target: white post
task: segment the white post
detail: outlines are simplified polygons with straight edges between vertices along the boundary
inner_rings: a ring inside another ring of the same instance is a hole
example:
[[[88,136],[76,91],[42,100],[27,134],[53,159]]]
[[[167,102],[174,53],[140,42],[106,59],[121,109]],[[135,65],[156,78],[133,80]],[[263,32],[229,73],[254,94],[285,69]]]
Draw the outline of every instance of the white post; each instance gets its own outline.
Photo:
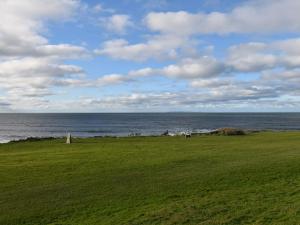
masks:
[[[68,132],[67,137],[66,144],[71,144],[71,134],[69,133]]]

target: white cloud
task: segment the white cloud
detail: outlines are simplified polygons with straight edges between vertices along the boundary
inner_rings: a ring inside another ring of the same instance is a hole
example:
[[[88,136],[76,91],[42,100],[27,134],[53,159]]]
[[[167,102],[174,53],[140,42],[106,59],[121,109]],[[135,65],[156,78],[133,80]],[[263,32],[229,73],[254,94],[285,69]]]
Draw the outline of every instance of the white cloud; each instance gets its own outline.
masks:
[[[54,76],[58,76],[58,77],[67,72],[68,73],[81,73],[83,72],[81,68],[77,66],[71,65],[58,64],[54,61],[48,58],[23,58],[21,59],[5,61],[0,63],[0,75],[4,77],[5,76],[6,76],[10,77],[15,75],[19,77],[22,73],[26,73],[26,77],[34,77],[38,74],[40,76],[48,76],[52,77]]]
[[[172,64],[159,69],[149,68],[145,68],[138,70],[129,72],[129,76],[134,77],[141,77],[153,75],[161,75],[166,76],[172,78],[191,79],[204,78],[211,78],[219,75],[225,71],[225,66],[215,58],[207,56],[196,58],[189,58],[183,59],[177,64]]]
[[[148,14],[145,19],[147,26],[153,31],[157,31],[164,33],[179,35],[208,34],[250,33],[268,33],[291,32],[300,32],[300,2],[295,0],[253,0],[247,2],[240,6],[238,6],[228,13],[214,12],[206,14],[204,13],[197,13],[195,14],[183,11],[175,12],[153,12]]]
[[[112,40],[105,42],[101,48],[95,51],[96,54],[109,56],[115,59],[129,60],[138,61],[144,61],[150,59],[173,59],[177,58],[179,50],[185,48],[192,46],[195,43],[189,43],[185,38],[173,36],[161,35],[156,36],[151,36],[147,42],[143,43],[133,44],[129,44],[127,40],[122,39],[118,39]]]
[[[46,1],[32,0],[23,1],[15,0],[5,0],[0,2],[0,39],[1,55],[10,55],[15,52],[17,54],[27,54],[28,50],[35,49],[35,46],[38,46],[47,44],[48,40],[39,33],[43,32],[46,29],[43,22],[50,20],[60,21],[68,19],[79,6],[79,2],[74,0],[44,0]]]
[[[123,39],[117,39],[104,42],[100,49],[94,51],[100,55],[105,55],[116,59],[140,61],[144,61],[150,59],[174,59],[179,57],[187,57],[183,54],[195,54],[195,47],[198,43],[193,35],[208,34],[252,33],[265,33],[300,32],[300,15],[300,2],[293,0],[280,0],[276,1],[266,0],[253,0],[236,7],[228,13],[214,12],[208,14],[202,13],[191,13],[183,11],[175,12],[151,12],[143,19],[146,25],[152,32],[160,32],[157,34],[148,36],[145,42],[133,44]],[[265,64],[276,64],[276,61],[272,55],[259,54],[247,59],[243,56],[243,61],[236,60],[237,64],[232,66],[238,67],[242,70],[249,71],[252,67],[263,68]],[[290,43],[282,44],[282,48],[288,49],[287,45],[291,45]],[[257,46],[248,46],[255,50]],[[238,59],[239,55],[231,56]],[[259,58],[261,62],[259,63],[255,58]],[[293,43],[298,45],[300,43]]]
[[[236,71],[246,72],[250,72],[259,71],[272,68],[277,66],[278,64],[278,57],[275,55],[271,53],[267,53],[266,51],[267,49],[267,45],[263,43],[247,43],[249,44],[244,44],[236,46],[233,46],[229,48],[229,54],[227,59],[227,63],[228,65],[233,67]]]
[[[203,77],[201,78],[209,77],[209,78],[217,76],[224,72],[224,65],[220,62],[218,62],[215,58],[209,57],[200,57],[202,58],[194,59],[186,59],[181,62],[177,65],[170,65],[164,68],[160,71],[163,75],[170,77],[181,78],[189,79],[193,79]]]
[[[79,0],[29,0],[25,1],[11,0],[0,0],[0,67],[0,89],[2,95],[0,99],[0,108],[25,109],[33,108],[42,109],[58,107],[56,103],[49,102],[46,97],[60,93],[58,87],[75,87],[94,88],[124,84],[135,81],[145,82],[146,77],[161,76],[175,80],[171,82],[186,86],[185,90],[181,92],[164,91],[153,93],[136,93],[84,99],[75,103],[84,108],[95,106],[107,107],[111,109],[136,109],[141,110],[173,108],[203,107],[207,105],[239,105],[247,103],[252,104],[262,102],[275,103],[280,96],[300,96],[300,39],[290,39],[266,43],[255,42],[242,44],[230,47],[224,57],[216,59],[213,55],[213,47],[207,47],[206,51],[200,52],[197,47],[196,35],[207,34],[260,33],[300,32],[300,5],[298,1],[286,0],[270,1],[272,0],[250,1],[226,13],[217,12],[209,13],[170,12],[150,13],[146,16],[144,22],[153,33],[145,37],[145,42],[135,43],[121,39],[115,39],[104,42],[100,49],[95,50],[96,54],[108,56],[117,59],[142,62],[150,59],[167,60],[172,61],[158,68],[146,67],[139,70],[133,70],[125,74],[114,73],[102,76],[94,80],[86,78],[83,68],[65,63],[65,60],[85,57],[90,53],[83,47],[65,43],[53,44],[47,39],[47,22],[52,21],[58,22],[71,20],[81,4]],[[110,17],[102,18],[103,26],[110,31],[120,34],[125,34],[128,28],[134,26],[130,15],[120,14],[111,15],[114,12],[103,9],[102,5],[97,5],[92,8],[88,7],[85,15],[89,12],[93,18],[100,12],[109,13]],[[240,80],[241,73],[245,73],[256,72],[262,75],[259,78],[255,77],[245,81]]]
[[[276,93],[269,89],[262,89],[251,86],[247,88],[243,87],[233,88],[223,88],[201,91],[171,92],[153,92],[125,94],[116,96],[107,96],[100,98],[83,98],[78,103],[83,107],[89,109],[102,109],[100,110],[110,109],[110,111],[142,111],[179,110],[177,109],[197,110],[203,108],[217,108],[221,109],[230,106],[231,104],[236,107],[245,103],[250,104],[256,102],[269,100],[275,102],[277,101],[273,99],[278,96]]]
[[[246,72],[259,72],[265,70],[281,67],[286,68],[294,68],[300,66],[300,59],[299,55],[300,51],[300,39],[288,39],[281,41],[276,41],[269,43],[249,43],[233,46],[229,48],[229,53],[227,59],[226,59],[228,66],[232,66],[235,71]]]
[[[53,60],[48,58],[24,58],[20,59],[5,61],[0,63],[0,88],[4,89],[9,96],[13,96],[17,97],[20,96],[41,97],[54,94],[48,89],[58,83],[58,81],[62,80],[66,78],[72,79],[72,76],[80,76],[83,72],[82,68],[72,65],[60,64]]]
[[[24,56],[29,57],[29,56],[34,57],[51,57],[64,59],[67,58],[80,58],[88,56],[88,53],[86,49],[80,46],[76,46],[67,44],[49,45],[50,44],[40,45],[34,45],[22,46],[8,45],[2,46],[0,42],[0,56],[5,57],[20,57]]]
[[[146,67],[138,70],[132,70],[126,75],[118,75],[105,84],[112,85],[130,81],[142,79],[149,76],[164,76],[169,78],[184,79],[188,82],[190,88],[187,92],[195,90],[189,94],[200,97],[197,99],[193,99],[188,102],[191,104],[219,104],[222,102],[225,104],[244,104],[243,101],[252,104],[259,104],[266,101],[273,102],[275,105],[284,104],[280,101],[275,100],[283,96],[300,96],[300,75],[299,71],[300,67],[298,54],[300,49],[299,39],[286,39],[267,43],[251,42],[230,47],[226,56],[222,59],[217,59],[212,56],[205,56],[194,58],[187,58],[179,60],[175,63],[159,68]],[[248,77],[249,81],[241,81],[240,74],[256,72],[262,75],[259,77]],[[153,102],[149,100],[149,105],[160,105],[156,102]],[[148,98],[142,94],[138,99]],[[169,100],[164,103],[166,104],[172,100]],[[147,96],[151,98],[155,96]],[[189,98],[187,95],[183,97]],[[163,107],[163,102],[160,107]]]
[[[129,76],[125,76],[120,74],[108,74],[110,75],[105,75],[99,78],[94,82],[91,82],[91,85],[101,86],[114,85],[119,84],[125,82],[132,81],[132,80]]]
[[[61,57],[69,57],[74,55],[77,56],[83,54],[85,50],[83,48],[66,44],[56,45],[50,45],[47,39],[41,34],[46,30],[45,23],[50,20],[55,21],[64,21],[71,17],[79,6],[79,1],[73,0],[43,0],[45,1],[33,0],[20,1],[16,0],[5,0],[0,2],[0,57],[25,56],[35,56],[64,55]]]
[[[48,30],[46,25],[48,21],[63,22],[72,19],[80,5],[80,2],[76,0],[28,0],[24,1],[14,0],[4,0],[0,2],[0,89],[4,92],[3,97],[10,103],[9,108],[23,107],[27,104],[32,106],[46,104],[45,96],[52,95],[58,93],[52,91],[52,88],[64,83],[68,81],[81,79],[83,71],[80,67],[63,63],[65,59],[78,58],[86,57],[88,53],[84,47],[66,44],[51,45],[44,34]]]
[[[206,56],[195,58],[186,58],[181,60],[176,64],[171,64],[166,66],[162,68],[153,68],[149,67],[136,70],[129,71],[128,75],[118,75],[118,82],[122,82],[131,81],[135,79],[141,78],[149,76],[165,76],[170,78],[187,79],[212,78],[218,76],[223,73],[226,72],[226,68],[224,64],[216,59],[212,57]]]
[[[275,71],[264,71],[261,76],[262,76],[262,80],[269,82],[279,81],[280,83],[285,82],[293,82],[291,83],[297,82],[297,83],[300,88],[300,71],[299,69],[295,69],[293,70]]]
[[[119,75],[105,84],[112,85],[130,81],[142,79],[149,76],[164,76],[170,78],[183,79],[187,80],[191,87],[196,88],[214,88],[222,87],[224,91],[234,90],[240,87],[246,88],[250,86],[258,86],[262,90],[267,89],[269,94],[273,86],[274,93],[278,94],[279,90],[283,94],[295,94],[295,90],[300,85],[291,85],[291,76],[294,80],[299,74],[297,68],[300,68],[300,58],[298,54],[300,51],[300,43],[298,39],[288,39],[267,43],[252,42],[233,46],[228,49],[228,54],[222,59],[218,59],[211,56],[205,56],[193,58],[186,58],[179,60],[175,63],[159,68],[154,68],[148,67],[137,70],[130,71],[125,75]],[[262,79],[253,78],[253,83],[245,82],[238,82],[237,76],[241,73],[250,73],[254,71],[263,75]],[[280,70],[286,71],[279,76],[272,73],[268,77],[273,76],[272,83],[266,79],[265,71]],[[256,91],[255,88],[247,91],[250,93]],[[290,77],[289,81],[284,83],[282,81]],[[120,45],[123,45],[124,41],[120,41]],[[291,68],[293,71],[291,74]],[[289,87],[291,90],[289,93]]]
[[[300,53],[300,38],[293,38],[295,39],[290,39],[278,41],[273,42],[271,45],[272,48],[278,49],[287,53],[291,55],[299,55]]]
[[[133,27],[134,25],[129,15],[121,14],[116,14],[109,17],[104,17],[100,19],[101,23],[107,30],[120,34],[125,34],[128,28]]]
[[[191,81],[191,86],[195,88],[211,88],[220,87],[229,86],[233,83],[235,83],[232,80],[216,78],[211,78],[213,79],[199,79]]]

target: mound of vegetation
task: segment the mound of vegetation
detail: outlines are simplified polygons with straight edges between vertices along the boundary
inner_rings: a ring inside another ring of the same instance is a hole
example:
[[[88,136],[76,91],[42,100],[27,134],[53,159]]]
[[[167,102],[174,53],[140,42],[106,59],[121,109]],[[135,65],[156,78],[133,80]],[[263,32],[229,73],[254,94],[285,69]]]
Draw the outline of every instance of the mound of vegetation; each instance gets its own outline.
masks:
[[[228,136],[237,135],[244,135],[247,133],[244,130],[235,128],[222,128],[218,129],[215,131],[211,133],[213,134],[224,135]]]
[[[45,140],[45,141],[48,140],[53,140],[58,138],[52,137],[29,137],[25,139],[15,140],[9,141],[12,143],[27,142],[37,142]]]

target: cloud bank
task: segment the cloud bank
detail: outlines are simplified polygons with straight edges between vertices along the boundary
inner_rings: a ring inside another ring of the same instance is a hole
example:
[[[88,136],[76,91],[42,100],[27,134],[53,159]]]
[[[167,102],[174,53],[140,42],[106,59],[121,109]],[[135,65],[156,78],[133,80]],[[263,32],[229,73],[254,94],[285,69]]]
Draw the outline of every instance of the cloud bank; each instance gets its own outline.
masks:
[[[250,108],[276,107],[300,109],[299,99],[300,91],[300,2],[295,0],[257,0],[243,1],[227,11],[191,11],[185,10],[173,11],[165,9],[170,3],[153,1],[147,3],[137,2],[144,5],[144,15],[135,16],[135,11],[106,8],[103,3],[94,5],[82,0],[29,0],[25,1],[13,0],[2,0],[0,4],[0,103],[1,111],[59,110],[93,110],[130,111],[192,110],[230,108],[237,109],[241,107]],[[86,42],[79,45],[74,40],[62,41],[51,39],[51,29],[56,24],[65,24],[91,32],[97,29],[99,33],[80,34]],[[211,43],[215,39],[223,41],[221,48]],[[63,102],[59,96],[69,96]],[[103,63],[98,67],[96,62]],[[73,104],[80,108],[72,108]],[[114,64],[124,68],[117,68]]]

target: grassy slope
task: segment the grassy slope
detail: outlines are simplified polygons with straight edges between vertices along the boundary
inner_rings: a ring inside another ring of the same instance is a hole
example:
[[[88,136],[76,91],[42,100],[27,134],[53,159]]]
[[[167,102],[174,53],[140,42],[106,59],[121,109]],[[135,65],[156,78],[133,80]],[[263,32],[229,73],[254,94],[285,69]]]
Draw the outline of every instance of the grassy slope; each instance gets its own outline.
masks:
[[[82,139],[71,145],[62,144],[62,140],[44,141],[28,143],[13,143],[0,146],[0,224],[7,225],[35,224],[48,225],[68,224],[72,225],[117,224],[224,224],[300,224],[300,133],[262,133],[239,137],[211,136],[196,137],[186,140],[180,137],[142,138],[124,138]]]

